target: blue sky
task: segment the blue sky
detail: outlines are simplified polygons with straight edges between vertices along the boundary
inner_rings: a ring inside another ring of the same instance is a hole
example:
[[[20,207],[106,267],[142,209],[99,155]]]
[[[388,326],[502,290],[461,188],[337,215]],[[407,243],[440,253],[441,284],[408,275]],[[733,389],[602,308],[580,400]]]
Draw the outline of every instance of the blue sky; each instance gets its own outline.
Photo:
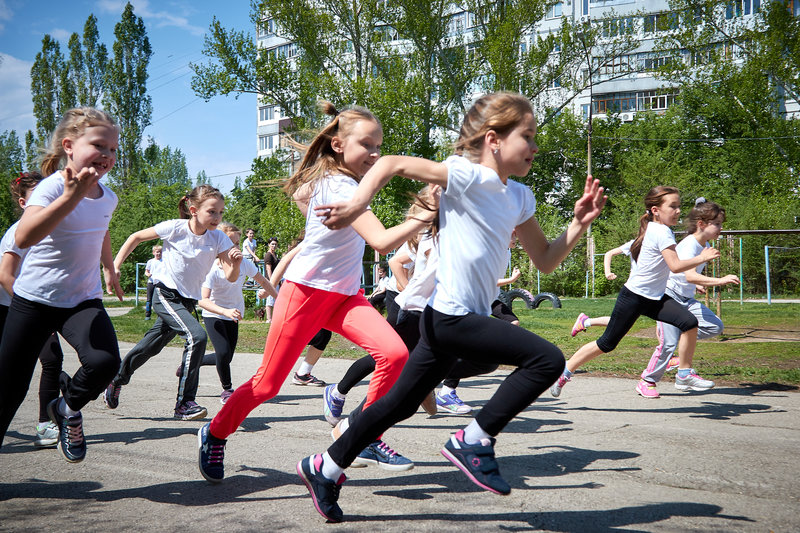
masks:
[[[229,2],[202,0],[132,0],[135,14],[143,19],[153,52],[150,62],[148,88],[153,103],[152,124],[144,131],[145,139],[150,135],[160,145],[179,149],[185,154],[190,177],[204,169],[211,182],[227,192],[232,188],[236,176],[247,175],[257,150],[257,111],[255,95],[217,96],[206,102],[196,96],[191,88],[192,72],[188,64],[208,62],[202,52],[204,36],[214,16],[226,27],[254,34],[249,18],[251,0],[233,0]],[[126,2],[119,0],[82,0],[62,1],[0,0],[0,131],[16,130],[20,139],[34,124],[30,91],[30,70],[36,55],[41,49],[43,35],[49,34],[60,42],[62,54],[68,55],[67,41],[74,31],[81,35],[88,15],[93,14],[98,18],[99,39],[108,47],[110,57],[114,38],[114,26],[120,19]]]

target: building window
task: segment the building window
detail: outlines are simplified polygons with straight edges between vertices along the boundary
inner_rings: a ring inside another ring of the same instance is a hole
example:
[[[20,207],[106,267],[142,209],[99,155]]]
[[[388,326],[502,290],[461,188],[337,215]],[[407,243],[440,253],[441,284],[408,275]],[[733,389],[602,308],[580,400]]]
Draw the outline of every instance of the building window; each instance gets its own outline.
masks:
[[[545,15],[545,19],[549,19],[558,18],[562,16],[562,12],[563,8],[561,2],[560,2],[553,5],[547,10]]]
[[[602,21],[602,33],[603,37],[616,37],[625,34],[629,35],[635,33],[635,24],[633,16],[621,18],[609,19]]]
[[[661,13],[646,15],[644,18],[644,31],[647,33],[653,33],[678,29],[679,25],[679,18],[677,12],[664,12],[666,13]]]
[[[275,34],[276,25],[274,19],[267,19],[261,21],[257,28],[258,33],[258,37],[267,37],[271,36]]]
[[[645,110],[650,109],[655,110],[664,110],[673,105],[677,94],[676,92],[658,91],[652,90],[654,91],[646,91],[638,93],[638,110]]]
[[[264,122],[273,120],[275,117],[275,110],[274,106],[260,106],[259,109],[259,122]]]
[[[259,135],[259,151],[265,151],[272,150],[276,147],[275,144],[275,135]]]
[[[592,104],[593,106],[593,113],[604,114],[632,111],[636,110],[636,93],[611,93],[594,96]]]

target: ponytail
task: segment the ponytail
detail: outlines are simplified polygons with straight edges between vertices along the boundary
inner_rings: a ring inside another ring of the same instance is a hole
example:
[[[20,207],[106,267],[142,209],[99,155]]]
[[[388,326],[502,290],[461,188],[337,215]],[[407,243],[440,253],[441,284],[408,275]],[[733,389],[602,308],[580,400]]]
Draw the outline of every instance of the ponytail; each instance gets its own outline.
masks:
[[[650,190],[643,200],[646,208],[646,213],[639,218],[639,230],[637,236],[631,246],[631,256],[637,263],[642,244],[648,224],[654,220],[652,208],[661,206],[665,197],[672,194],[680,194],[677,188],[666,186],[656,186]]]

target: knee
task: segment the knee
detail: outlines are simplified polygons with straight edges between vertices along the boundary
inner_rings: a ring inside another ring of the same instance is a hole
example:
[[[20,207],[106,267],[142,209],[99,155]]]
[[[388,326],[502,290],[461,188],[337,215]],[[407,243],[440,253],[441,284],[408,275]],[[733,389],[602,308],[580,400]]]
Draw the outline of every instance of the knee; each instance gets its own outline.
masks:
[[[686,318],[680,328],[682,332],[686,332],[698,327],[699,323],[697,319],[694,315],[690,315],[692,316]]]
[[[119,355],[109,354],[93,359],[93,363],[90,370],[92,374],[96,376],[98,381],[102,381],[105,383],[109,383],[116,376],[120,369],[120,365],[121,361]]]
[[[612,351],[616,348],[618,344],[620,339],[607,338],[603,334],[596,342],[598,348],[604,353],[608,353]]]
[[[536,371],[548,379],[552,378],[554,382],[563,372],[565,365],[565,357],[562,351],[555,345],[551,345],[545,349],[544,352],[539,359],[539,364],[536,365]]]

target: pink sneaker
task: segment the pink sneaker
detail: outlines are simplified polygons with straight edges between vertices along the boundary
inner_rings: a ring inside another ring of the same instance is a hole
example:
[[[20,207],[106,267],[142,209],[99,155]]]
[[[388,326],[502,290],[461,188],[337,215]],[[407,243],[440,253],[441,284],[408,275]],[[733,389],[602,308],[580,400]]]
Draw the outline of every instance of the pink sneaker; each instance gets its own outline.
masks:
[[[670,371],[677,370],[679,367],[679,357],[675,356],[673,356],[669,361],[667,366],[666,371]]]
[[[636,388],[636,392],[640,395],[645,398],[659,398],[660,396],[657,390],[655,383],[650,382],[643,379],[638,382]]]
[[[572,337],[576,336],[580,332],[584,331],[587,329],[584,325],[584,321],[590,317],[584,313],[580,313],[572,329],[571,333]]]

